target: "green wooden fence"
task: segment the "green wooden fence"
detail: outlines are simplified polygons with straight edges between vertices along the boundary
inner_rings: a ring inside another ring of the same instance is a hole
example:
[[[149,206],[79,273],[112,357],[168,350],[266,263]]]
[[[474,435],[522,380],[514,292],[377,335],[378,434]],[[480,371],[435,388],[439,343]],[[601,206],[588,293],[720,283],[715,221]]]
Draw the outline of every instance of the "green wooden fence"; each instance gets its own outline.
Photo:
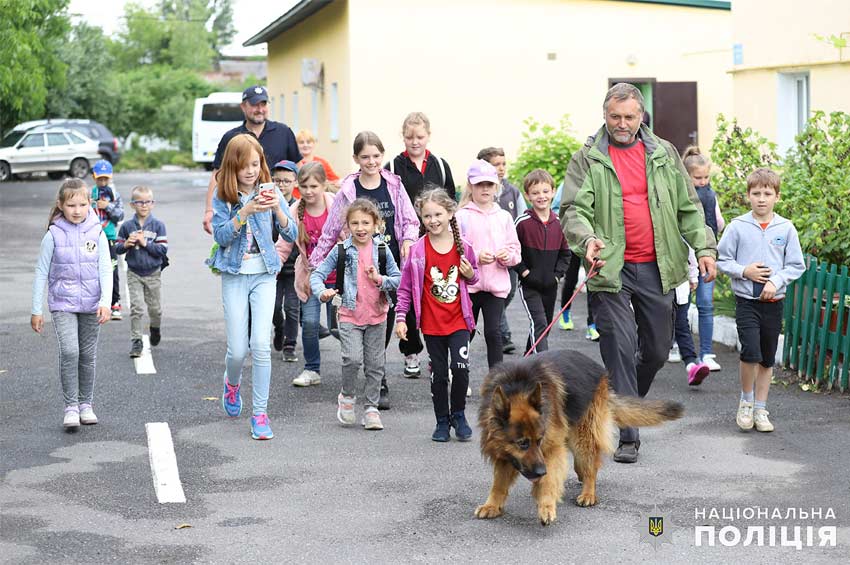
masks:
[[[848,328],[848,315],[850,311],[850,278],[847,265],[840,268],[836,265],[818,261],[816,257],[806,256],[807,269],[803,275],[788,288],[784,308],[784,329],[783,366],[796,370],[800,377],[811,379],[818,385],[824,385],[830,390],[837,386],[842,392],[848,389],[850,354],[850,332]]]

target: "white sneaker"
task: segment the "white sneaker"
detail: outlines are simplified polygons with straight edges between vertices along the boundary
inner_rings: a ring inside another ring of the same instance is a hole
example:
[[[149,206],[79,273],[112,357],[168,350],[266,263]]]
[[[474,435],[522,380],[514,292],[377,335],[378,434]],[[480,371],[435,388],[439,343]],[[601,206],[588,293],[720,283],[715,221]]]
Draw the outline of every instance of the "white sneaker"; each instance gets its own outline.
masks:
[[[739,406],[736,418],[737,425],[743,430],[748,430],[752,429],[754,424],[753,413],[753,403],[740,400]]]
[[[300,387],[307,387],[313,385],[317,385],[321,383],[321,378],[320,374],[315,371],[304,369],[294,380],[293,378],[292,385]]]
[[[362,422],[363,427],[367,430],[382,430],[384,429],[379,412],[376,408],[371,407],[366,409]]]
[[[412,354],[405,357],[404,377],[409,378],[418,378],[420,375],[420,369],[418,357],[416,354]]]
[[[672,363],[677,363],[682,361],[678,346],[677,344],[674,344],[669,353],[668,357],[667,362]]]
[[[76,409],[66,409],[64,413],[63,426],[66,429],[75,429],[80,427],[80,412]]]
[[[340,423],[344,425],[354,425],[356,418],[354,409],[354,405],[356,401],[355,397],[344,396],[341,392],[338,396],[338,406],[337,417]]]
[[[708,366],[710,371],[715,372],[721,370],[721,366],[717,363],[715,354],[707,354],[702,357],[702,362]]]
[[[79,419],[81,424],[86,425],[93,425],[98,423],[98,419],[92,409],[91,405],[87,404],[81,404],[80,406]]]
[[[769,412],[765,409],[756,409],[754,412],[754,422],[756,430],[760,432],[770,432],[774,431],[774,427],[772,423],[768,419]]]

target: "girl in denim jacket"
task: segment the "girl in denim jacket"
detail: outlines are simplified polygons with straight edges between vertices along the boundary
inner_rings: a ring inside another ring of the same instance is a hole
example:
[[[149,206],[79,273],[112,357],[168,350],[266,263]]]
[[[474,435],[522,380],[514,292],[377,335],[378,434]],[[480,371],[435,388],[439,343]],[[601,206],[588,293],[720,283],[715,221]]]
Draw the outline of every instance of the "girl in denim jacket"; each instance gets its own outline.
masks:
[[[458,204],[442,189],[428,184],[425,191],[417,198],[416,207],[428,232],[411,247],[410,256],[404,266],[396,311],[396,332],[400,340],[405,341],[409,335],[406,321],[412,313],[418,329],[422,331],[431,362],[431,392],[437,424],[431,439],[440,442],[448,442],[450,427],[454,427],[457,439],[464,442],[471,439],[472,431],[465,417],[466,394],[469,383],[468,357],[470,334],[475,328],[472,304],[467,286],[478,282],[478,270],[475,252],[470,244],[462,240],[455,216]],[[449,395],[449,355],[452,377]]]
[[[273,435],[267,414],[267,406],[271,372],[270,353],[270,339],[276,287],[276,276],[282,265],[274,246],[272,229],[288,241],[294,241],[297,232],[282,195],[276,188],[259,191],[259,183],[269,183],[271,178],[261,145],[252,135],[242,134],[231,139],[225,150],[221,167],[216,175],[217,186],[213,204],[214,215],[212,221],[214,238],[219,247],[206,263],[221,272],[223,302],[227,340],[222,404],[228,416],[237,417],[241,414],[242,402],[240,391],[242,367],[249,350],[249,304],[251,313],[250,351],[252,356],[252,438],[260,440],[271,439]]]
[[[384,429],[378,410],[381,382],[384,377],[386,318],[392,302],[389,292],[397,290],[400,280],[400,273],[392,254],[379,249],[384,245],[382,236],[376,234],[382,222],[379,210],[370,198],[358,198],[352,202],[344,216],[350,235],[344,242],[332,248],[324,260],[310,276],[312,291],[323,302],[334,300],[338,305],[342,360],[342,386],[338,398],[337,418],[344,426],[356,423],[354,409],[356,379],[362,363],[366,380],[363,425],[368,431]],[[325,281],[329,273],[337,269],[337,287],[339,287],[339,277],[343,277],[342,294],[336,289],[326,288]],[[338,266],[340,247],[344,253],[344,271],[340,273],[342,265]],[[382,260],[386,261],[384,274],[380,273]]]

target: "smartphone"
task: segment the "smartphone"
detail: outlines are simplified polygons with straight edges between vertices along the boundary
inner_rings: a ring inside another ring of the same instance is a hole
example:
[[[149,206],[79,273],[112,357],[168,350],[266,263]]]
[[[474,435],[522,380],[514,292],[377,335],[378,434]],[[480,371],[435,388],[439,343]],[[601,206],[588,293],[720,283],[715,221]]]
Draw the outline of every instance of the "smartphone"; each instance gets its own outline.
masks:
[[[258,193],[254,195],[253,199],[258,200],[262,204],[267,203],[270,199],[275,189],[275,185],[272,181],[268,183],[261,183],[259,186]]]
[[[753,287],[752,292],[752,296],[755,298],[759,298],[765,286],[765,283],[761,283],[755,282],[753,280],[752,285]]]

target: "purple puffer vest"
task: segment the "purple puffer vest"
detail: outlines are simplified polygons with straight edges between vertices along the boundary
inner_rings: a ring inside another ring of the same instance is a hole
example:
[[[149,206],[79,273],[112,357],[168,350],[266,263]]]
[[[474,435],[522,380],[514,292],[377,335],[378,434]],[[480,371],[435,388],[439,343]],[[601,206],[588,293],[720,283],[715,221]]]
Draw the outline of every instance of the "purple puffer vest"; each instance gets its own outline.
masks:
[[[79,313],[96,313],[101,296],[98,266],[99,256],[98,244],[102,229],[95,213],[89,213],[81,224],[72,224],[63,217],[59,216],[49,228],[54,241],[54,250],[48,276],[48,307],[51,312],[56,311]]]

